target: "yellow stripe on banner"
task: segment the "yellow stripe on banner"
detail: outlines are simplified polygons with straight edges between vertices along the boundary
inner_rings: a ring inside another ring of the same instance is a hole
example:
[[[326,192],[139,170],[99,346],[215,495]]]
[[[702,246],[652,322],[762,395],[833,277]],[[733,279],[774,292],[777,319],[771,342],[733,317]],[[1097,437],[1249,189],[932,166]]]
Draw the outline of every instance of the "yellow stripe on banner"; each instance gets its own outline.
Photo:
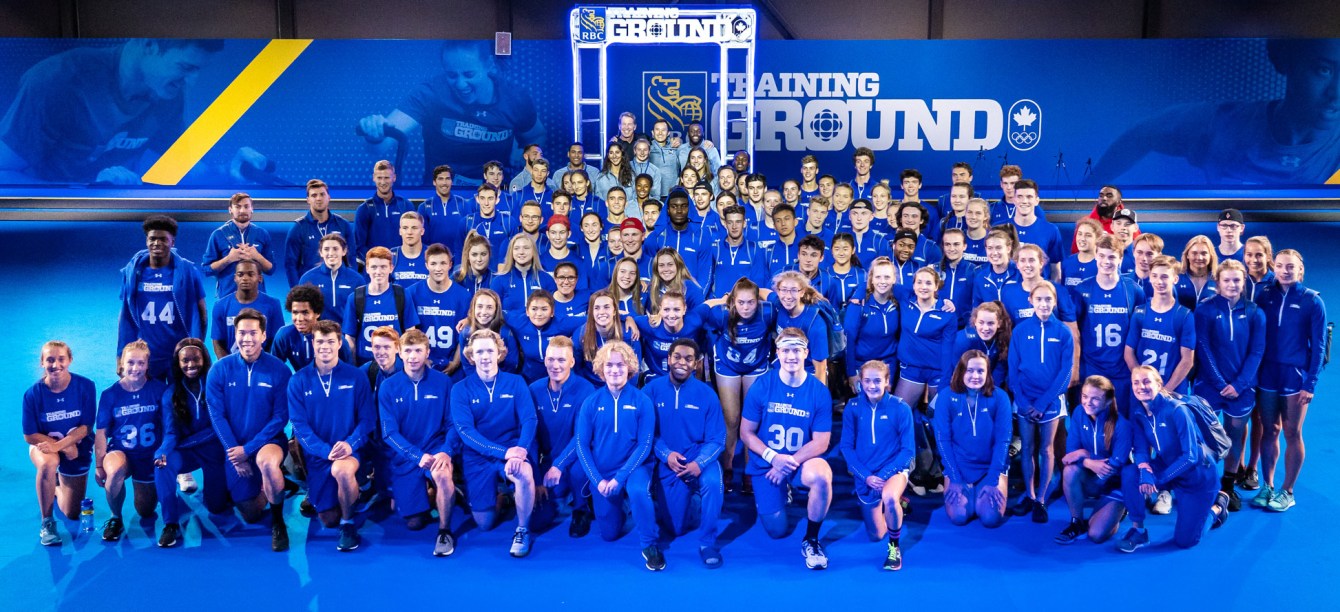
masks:
[[[1338,170],[1324,183],[1330,185],[1335,185],[1340,184],[1340,170]]]
[[[298,57],[313,41],[308,40],[271,40],[259,53],[168,149],[142,177],[143,182],[162,185],[176,185],[203,157]]]

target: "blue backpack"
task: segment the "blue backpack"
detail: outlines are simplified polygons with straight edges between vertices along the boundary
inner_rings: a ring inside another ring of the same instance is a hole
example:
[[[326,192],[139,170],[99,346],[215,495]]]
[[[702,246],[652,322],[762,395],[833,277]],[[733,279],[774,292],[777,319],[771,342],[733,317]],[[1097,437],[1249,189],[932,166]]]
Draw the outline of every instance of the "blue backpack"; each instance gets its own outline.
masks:
[[[1168,393],[1174,400],[1187,407],[1195,419],[1201,434],[1204,445],[1217,462],[1223,461],[1229,453],[1233,442],[1224,428],[1215,411],[1203,398],[1195,395],[1183,395],[1172,392]]]

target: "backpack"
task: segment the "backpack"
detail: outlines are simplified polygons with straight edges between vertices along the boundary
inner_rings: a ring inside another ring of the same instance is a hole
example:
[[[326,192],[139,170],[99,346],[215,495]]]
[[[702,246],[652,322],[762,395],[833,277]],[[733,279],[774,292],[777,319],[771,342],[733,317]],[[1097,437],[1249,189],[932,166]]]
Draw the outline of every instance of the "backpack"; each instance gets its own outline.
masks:
[[[355,288],[354,296],[354,306],[355,320],[361,325],[365,311],[368,289],[366,285]],[[399,324],[403,332],[405,317],[405,295],[404,288],[395,284],[391,284]]]
[[[1179,403],[1187,407],[1194,417],[1204,443],[1207,449],[1217,462],[1222,461],[1229,453],[1232,445],[1232,441],[1219,419],[1214,409],[1201,397],[1194,395],[1183,395],[1169,391],[1170,396]]]
[[[837,356],[846,350],[846,338],[844,333],[841,319],[836,309],[831,303],[824,299],[811,305],[816,309],[816,314],[825,324],[828,332],[829,356]]]

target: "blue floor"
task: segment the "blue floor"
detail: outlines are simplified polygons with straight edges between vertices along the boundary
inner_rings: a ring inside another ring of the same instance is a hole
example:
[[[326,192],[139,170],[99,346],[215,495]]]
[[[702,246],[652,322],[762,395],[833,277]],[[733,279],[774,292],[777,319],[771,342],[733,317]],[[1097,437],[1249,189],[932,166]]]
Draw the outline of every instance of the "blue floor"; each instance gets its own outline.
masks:
[[[1167,610],[1274,606],[1278,610],[1334,610],[1340,608],[1340,590],[1333,585],[1340,539],[1332,521],[1340,512],[1335,486],[1340,483],[1340,422],[1331,407],[1339,393],[1334,375],[1325,374],[1305,430],[1311,450],[1297,491],[1298,507],[1283,516],[1244,509],[1195,549],[1180,552],[1168,544],[1174,517],[1153,517],[1149,525],[1156,545],[1129,556],[1084,541],[1065,548],[1051,542],[1065,522],[1063,503],[1054,504],[1049,525],[1014,519],[998,530],[950,526],[935,502],[918,500],[904,536],[905,570],[892,575],[879,571],[884,544],[867,542],[847,479],[843,479],[823,536],[832,562],[826,572],[805,571],[799,552],[799,532],[780,541],[769,540],[754,522],[751,499],[729,495],[723,521],[725,566],[716,572],[702,569],[692,539],[674,542],[667,551],[669,570],[653,575],[642,567],[635,536],[604,544],[595,535],[572,541],[565,523],[537,537],[529,559],[509,559],[510,529],[464,533],[453,558],[431,558],[431,531],[410,533],[395,519],[364,524],[362,548],[351,554],[336,553],[334,532],[309,528],[291,501],[287,519],[294,542],[288,554],[271,553],[267,528],[217,525],[190,518],[183,549],[155,549],[156,532],[130,519],[127,538],[116,545],[67,535],[76,523],[63,523],[64,545],[48,549],[38,545],[32,471],[21,436],[18,409],[23,390],[38,378],[37,349],[46,338],[64,338],[75,350],[73,371],[92,378],[101,390],[113,382],[119,267],[144,241],[136,223],[0,223],[0,281],[12,322],[0,342],[8,359],[0,364],[0,396],[9,398],[10,416],[0,419],[0,495],[0,598],[4,610],[123,608],[178,610],[362,608],[436,603],[443,607],[530,604],[588,608],[715,609],[741,605],[776,610],[799,601],[823,604],[917,602],[966,609],[1057,608]],[[1309,284],[1328,297],[1340,295],[1340,253],[1331,242],[1340,224],[1252,224],[1248,232],[1272,235],[1277,248],[1298,247],[1307,259]],[[197,261],[212,223],[183,224],[179,248]],[[1202,227],[1145,225],[1179,249],[1194,229],[1214,235],[1208,222]],[[91,491],[102,520],[107,514],[101,491]],[[268,289],[281,297],[286,285],[280,277]],[[792,520],[803,518],[803,508],[792,508]],[[203,512],[197,495],[189,506]]]

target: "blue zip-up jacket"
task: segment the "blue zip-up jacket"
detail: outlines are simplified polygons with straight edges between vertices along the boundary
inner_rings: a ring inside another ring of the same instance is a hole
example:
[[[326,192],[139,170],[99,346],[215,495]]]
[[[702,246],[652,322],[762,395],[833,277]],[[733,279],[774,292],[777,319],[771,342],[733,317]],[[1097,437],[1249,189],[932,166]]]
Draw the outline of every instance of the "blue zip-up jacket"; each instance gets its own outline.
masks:
[[[163,394],[160,402],[163,419],[162,441],[154,457],[165,457],[176,450],[193,448],[217,437],[209,417],[206,401],[205,382],[199,380],[198,401],[193,395],[189,404],[192,408],[192,419],[190,423],[178,423],[171,403],[175,386],[170,384]]]
[[[956,264],[946,265],[942,262],[936,264],[935,266],[941,277],[943,284],[939,292],[939,298],[950,300],[954,305],[958,321],[957,326],[961,329],[967,325],[972,313],[975,282],[980,266],[961,258]]]
[[[891,296],[884,304],[879,304],[874,298],[864,298],[861,303],[849,303],[843,318],[843,329],[847,339],[845,351],[846,377],[856,376],[859,366],[869,360],[879,360],[888,363],[896,359],[900,326],[900,310],[898,300]]]
[[[206,321],[200,320],[199,301],[204,298],[203,277],[200,268],[194,263],[179,255],[175,249],[171,249],[171,264],[173,268],[173,282],[172,295],[177,317],[181,318],[188,333],[187,337],[204,338]],[[122,271],[123,281],[120,294],[122,306],[118,322],[118,334],[117,355],[128,344],[140,337],[140,314],[136,307],[142,274],[149,264],[149,251],[145,249],[133,255]],[[153,356],[159,354],[158,347],[151,347]],[[168,347],[168,353],[176,347]]]
[[[367,284],[368,280],[350,266],[341,265],[337,270],[332,270],[323,263],[303,273],[298,284],[311,284],[321,291],[324,301],[323,310],[320,316],[322,320],[342,321],[343,306],[357,287]]]
[[[317,222],[309,210],[305,215],[295,220],[286,237],[284,264],[286,276],[290,287],[298,285],[303,274],[314,267],[324,264],[319,252],[321,238],[330,233],[339,232],[345,238],[347,243],[356,243],[356,238],[352,225],[340,215],[330,212],[327,221],[323,223]],[[346,256],[345,265],[354,265],[352,250]]]
[[[1275,283],[1275,276],[1273,270],[1268,270],[1260,281],[1253,280],[1250,274],[1246,275],[1246,286],[1243,292],[1243,297],[1255,303],[1257,298],[1265,288]]]
[[[289,415],[295,437],[306,451],[321,458],[328,457],[335,442],[346,441],[356,454],[375,430],[377,417],[375,402],[366,373],[354,366],[337,361],[324,386],[315,366],[306,367],[294,374],[288,386],[288,399]]]
[[[1215,461],[1205,448],[1199,427],[1188,407],[1161,392],[1152,400],[1148,410],[1138,404],[1132,407],[1130,411],[1134,464],[1148,463],[1153,471],[1152,484],[1163,486],[1172,481],[1185,472],[1198,466],[1213,466]],[[1141,476],[1143,484],[1149,476],[1143,470]]]
[[[529,271],[523,274],[519,269],[515,268],[504,274],[495,274],[489,282],[489,287],[501,297],[503,310],[516,313],[525,313],[529,295],[537,289],[544,289],[552,294],[557,288],[551,275],[533,265]]]
[[[1266,345],[1266,315],[1257,305],[1241,298],[1231,307],[1226,299],[1216,293],[1200,304],[1194,313],[1197,330],[1198,343],[1195,358],[1198,366],[1195,384],[1196,392],[1203,397],[1216,397],[1225,386],[1232,384],[1240,395],[1252,393],[1258,382],[1258,376]]]
[[[933,419],[936,441],[945,474],[953,483],[976,483],[987,477],[994,478],[1008,470],[1008,452],[1011,439],[1012,412],[1008,395],[997,386],[989,397],[981,394],[955,392],[947,386],[936,394]],[[986,486],[995,486],[995,481],[982,483]]]
[[[255,363],[247,364],[240,355],[235,353],[220,359],[209,371],[206,382],[208,411],[216,433],[226,450],[241,445],[248,456],[253,455],[266,444],[282,439],[284,427],[288,423],[287,388],[292,373],[282,361],[270,354],[261,353]]]
[[[950,348],[954,335],[957,331],[957,318],[955,314],[936,309],[923,311],[918,307],[916,298],[912,297],[900,303],[902,334],[898,344],[897,356],[900,362],[919,368],[942,368],[944,351]]]
[[[748,278],[760,282],[765,281],[768,260],[766,250],[758,244],[757,240],[752,241],[746,236],[740,246],[731,246],[725,238],[718,239],[711,248],[712,255],[711,260],[712,270],[710,276],[703,284],[708,288],[707,294],[715,299],[729,292],[740,278]]]
[[[656,413],[651,401],[644,393],[631,385],[625,385],[616,400],[607,386],[602,386],[586,399],[579,411],[574,434],[579,460],[588,478],[593,485],[605,479],[613,478],[625,486],[632,471],[647,462],[651,458],[656,430]]]
[[[998,335],[994,337],[989,342],[982,339],[973,326],[969,326],[957,332],[954,337],[952,347],[943,354],[943,362],[942,383],[946,384],[952,379],[953,373],[964,353],[970,350],[978,350],[986,354],[990,362],[992,377],[994,385],[1003,389],[1008,387],[1008,376],[1009,366],[1006,360],[1000,359],[1001,343]]]
[[[311,343],[312,335],[299,332],[295,326],[291,324],[283,327],[275,334],[270,353],[289,364],[295,372],[309,365],[315,359]],[[341,361],[349,363],[353,362],[352,356],[347,343],[343,343],[338,356]]]
[[[547,376],[544,360],[549,340],[556,336],[569,336],[581,321],[580,319],[554,317],[542,328],[535,326],[529,318],[522,317],[506,323],[512,330],[520,349],[520,372],[523,379],[529,384]]]
[[[643,350],[641,356],[648,371],[654,376],[663,377],[668,375],[668,358],[672,342],[682,338],[688,338],[698,342],[703,322],[697,310],[686,315],[679,330],[672,332],[667,329],[663,321],[655,326],[651,326],[647,315],[638,315],[632,317],[641,334],[639,341]]]
[[[973,283],[972,306],[974,308],[984,302],[993,301],[1001,301],[1005,285],[1021,282],[1021,277],[1014,263],[1010,261],[1005,272],[1000,274],[996,273],[989,263],[983,264],[978,273]]]
[[[1035,316],[1024,320],[1012,333],[1009,355],[1009,377],[1016,402],[1023,407],[1031,406],[1045,414],[1060,409],[1060,397],[1068,387],[1074,362],[1073,337],[1068,327],[1054,316],[1044,321]]]
[[[439,453],[454,454],[459,447],[460,440],[452,424],[448,400],[452,393],[452,383],[449,376],[427,367],[423,376],[416,384],[402,369],[384,381],[376,392],[383,442],[397,461],[418,464],[424,454],[433,455]]]
[[[675,383],[670,376],[663,376],[646,385],[643,390],[655,408],[657,417],[654,453],[663,462],[667,462],[671,452],[678,452],[688,460],[704,467],[708,466],[715,462],[725,446],[726,428],[720,401],[714,389],[693,377],[688,378],[682,385]]]
[[[529,386],[539,417],[536,434],[539,445],[541,473],[552,466],[566,472],[577,458],[574,434],[578,411],[587,398],[595,393],[595,388],[582,377],[570,374],[557,392],[550,391],[548,377],[536,381]]]
[[[461,196],[453,193],[445,201],[435,193],[418,206],[418,213],[424,218],[424,228],[423,243],[428,245],[439,243],[447,247],[451,253],[453,262],[462,262],[461,251],[468,229],[465,224],[465,217],[473,204]]]
[[[587,324],[584,320],[571,335],[574,343],[574,353],[576,364],[572,372],[585,378],[595,386],[604,386],[603,382],[592,369],[592,363],[585,358],[584,338]],[[616,322],[620,335],[619,339],[631,346],[635,354],[639,356],[643,354],[640,341],[631,339],[623,323],[616,317]],[[597,349],[607,342],[600,333],[596,333]]]
[[[237,262],[229,264],[218,270],[214,270],[210,265],[226,256],[232,248],[244,243],[254,245],[260,254],[273,265],[269,271],[263,271],[259,281],[260,290],[264,291],[265,276],[271,275],[283,264],[276,258],[270,233],[252,221],[244,231],[239,229],[234,221],[230,220],[214,230],[209,238],[205,252],[202,258],[202,270],[206,276],[217,276],[216,295],[226,295],[237,290],[236,284],[233,278]]]
[[[498,460],[504,459],[508,448],[517,446],[533,450],[537,421],[536,408],[529,389],[520,376],[499,371],[492,385],[484,383],[476,372],[472,372],[454,387],[451,397],[451,419],[468,451]]]
[[[1122,467],[1129,461],[1132,445],[1132,433],[1130,422],[1124,417],[1118,416],[1110,441],[1105,433],[1106,411],[1092,418],[1081,408],[1074,411],[1070,418],[1066,450],[1067,454],[1082,449],[1086,451],[1089,459],[1104,461],[1117,470],[1112,476],[1118,475]]]
[[[872,474],[884,479],[913,467],[916,449],[911,408],[897,396],[887,392],[877,403],[872,404],[863,391],[849,400],[843,414],[843,433],[840,444],[842,455],[858,483],[862,483]]]
[[[406,198],[393,193],[389,200],[383,200],[375,194],[362,202],[355,210],[355,229],[357,240],[349,242],[349,250],[362,262],[365,258],[367,251],[374,247],[381,246],[389,249],[400,245],[399,228],[400,215],[416,210]]]
[[[516,373],[521,371],[522,348],[518,342],[516,335],[511,327],[504,324],[497,331],[505,344],[507,353],[500,363],[500,368],[502,372]],[[474,372],[475,366],[461,353],[460,366],[453,380],[459,383],[462,375]],[[468,324],[466,328],[458,337],[468,339],[474,330]],[[457,354],[464,350],[464,341],[457,343]],[[497,317],[502,317],[504,313],[499,313]]]
[[[714,222],[720,228],[720,220],[714,215],[710,219],[699,222],[689,221],[683,230],[676,230],[666,217],[661,225],[646,236],[643,250],[653,256],[662,248],[670,247],[678,251],[692,277],[705,283],[710,280],[714,254],[713,243],[715,238],[709,229]]]
[[[1296,367],[1303,372],[1303,390],[1314,392],[1318,382],[1325,343],[1326,312],[1323,300],[1317,292],[1306,288],[1299,282],[1285,293],[1277,281],[1261,289],[1256,302],[1264,312],[1266,321],[1265,363]]]

